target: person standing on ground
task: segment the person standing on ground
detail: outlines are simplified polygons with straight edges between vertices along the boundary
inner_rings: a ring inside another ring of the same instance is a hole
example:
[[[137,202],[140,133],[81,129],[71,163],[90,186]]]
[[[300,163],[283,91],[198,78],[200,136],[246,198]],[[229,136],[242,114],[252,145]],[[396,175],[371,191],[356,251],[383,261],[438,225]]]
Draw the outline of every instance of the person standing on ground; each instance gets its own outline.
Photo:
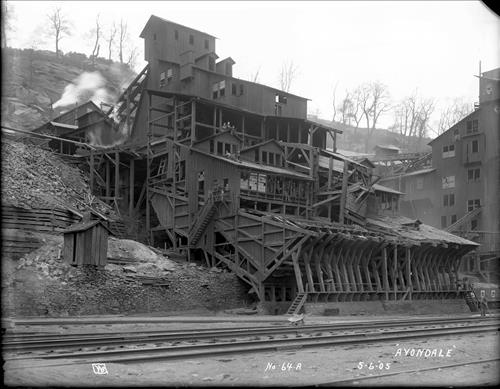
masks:
[[[481,313],[481,316],[486,316],[486,314],[488,311],[487,300],[485,296],[481,296],[479,304]]]

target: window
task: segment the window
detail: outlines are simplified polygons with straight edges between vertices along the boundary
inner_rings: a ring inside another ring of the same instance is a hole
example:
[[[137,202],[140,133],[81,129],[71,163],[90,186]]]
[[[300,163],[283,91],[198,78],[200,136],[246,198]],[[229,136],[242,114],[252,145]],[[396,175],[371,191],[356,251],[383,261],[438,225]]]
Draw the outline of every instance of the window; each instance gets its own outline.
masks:
[[[455,214],[456,215],[451,215],[451,219],[450,224],[454,224],[457,220],[457,215]]]
[[[208,39],[205,39],[204,41],[204,45],[205,49],[209,49],[209,43]]]
[[[416,189],[418,190],[422,190],[424,186],[424,179],[422,178],[417,178],[416,183]]]
[[[265,165],[266,164],[268,163],[267,158],[267,154],[269,154],[265,151],[263,151],[262,154],[262,161]]]
[[[166,77],[166,73],[165,72],[161,72],[160,75],[160,87],[163,87],[165,84]]]
[[[219,84],[218,83],[214,83],[216,84],[213,84],[212,91],[212,97],[213,99],[217,99],[218,97]]]
[[[442,228],[446,228],[447,224],[447,217],[445,216],[441,216],[441,226]]]
[[[449,194],[449,206],[454,206],[455,202],[455,198],[453,193],[451,194]]]
[[[236,95],[237,93],[237,85],[234,83],[231,84],[232,95]]]
[[[167,81],[167,82],[173,78],[173,70],[172,68],[168,68],[166,73]]]
[[[480,207],[480,199],[472,199],[467,201],[467,211],[469,212],[475,209]]]
[[[240,84],[239,89],[240,89],[239,92],[240,96],[244,94],[244,85],[242,84]]]
[[[475,120],[469,121],[467,121],[467,132],[468,134],[478,132],[479,130],[478,125],[478,121],[476,118]]]
[[[224,152],[225,154],[230,153],[231,153],[231,144],[227,143],[224,143]]]
[[[210,153],[214,153],[214,140],[210,140]]]
[[[179,36],[178,30],[176,30],[174,31],[175,39],[176,40],[178,40]]]
[[[280,154],[276,154],[276,164],[277,166],[281,166],[281,156]]]
[[[275,96],[275,102],[277,103],[286,104],[287,102],[287,97],[281,94],[277,93]]]
[[[259,149],[256,149],[255,152],[255,162],[259,162],[260,161],[259,154]]]
[[[478,140],[473,140],[472,143],[472,153],[477,153],[478,151]]]
[[[448,204],[449,198],[447,194],[443,196],[443,206],[446,206],[444,207],[448,206]]]
[[[476,230],[478,225],[478,221],[477,219],[473,219],[472,221],[471,219],[471,230]]]
[[[476,168],[474,169],[469,169],[468,172],[468,182],[475,182],[480,180],[480,168]]]
[[[219,83],[219,96],[221,96],[221,97],[225,95],[225,80],[224,80]]]
[[[455,145],[445,145],[447,146],[443,146],[442,158],[447,158],[454,157],[455,155]]]
[[[442,189],[454,188],[455,186],[455,176],[448,176],[442,178]]]
[[[269,153],[269,163],[270,165],[274,165],[274,153]]]
[[[189,36],[189,44],[194,45],[194,37],[191,33]]]
[[[223,143],[221,142],[217,142],[217,154],[222,155],[223,153]]]

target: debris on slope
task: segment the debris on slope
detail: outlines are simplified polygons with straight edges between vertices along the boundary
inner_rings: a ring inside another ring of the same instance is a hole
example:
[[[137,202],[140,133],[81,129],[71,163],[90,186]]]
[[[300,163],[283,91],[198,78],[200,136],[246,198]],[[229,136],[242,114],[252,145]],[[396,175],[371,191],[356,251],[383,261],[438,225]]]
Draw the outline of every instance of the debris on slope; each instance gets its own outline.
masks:
[[[56,155],[51,152],[38,147],[21,143],[3,138],[1,151],[2,157],[2,186],[1,191],[2,203],[25,208],[51,208],[55,207],[68,208],[81,211],[91,208],[105,215],[114,216],[113,210],[106,204],[91,195],[85,175],[77,168],[68,165]]]

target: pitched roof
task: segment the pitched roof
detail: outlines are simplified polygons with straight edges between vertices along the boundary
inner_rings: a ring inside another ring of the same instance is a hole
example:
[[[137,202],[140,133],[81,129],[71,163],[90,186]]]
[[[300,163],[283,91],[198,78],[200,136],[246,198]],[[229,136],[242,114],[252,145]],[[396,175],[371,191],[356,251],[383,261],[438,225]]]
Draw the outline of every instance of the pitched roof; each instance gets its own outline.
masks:
[[[202,143],[208,140],[216,138],[223,135],[227,134],[235,138],[240,142],[243,142],[243,139],[237,135],[233,133],[231,133],[231,129],[227,129],[227,130],[214,134],[199,140],[196,141],[192,144],[197,144]]]
[[[111,234],[113,234],[106,225],[103,224],[102,221],[98,220],[91,220],[93,221],[86,222],[82,222],[74,224],[61,232],[66,233],[85,231],[93,227],[98,224],[99,224],[103,227]]]
[[[172,24],[192,31],[206,35],[216,39],[218,38],[214,36],[196,29],[186,26],[180,24],[163,18],[155,15],[151,15],[140,34],[139,37],[144,38],[144,35],[145,31],[148,27],[152,19],[156,19],[161,22],[166,23]]]

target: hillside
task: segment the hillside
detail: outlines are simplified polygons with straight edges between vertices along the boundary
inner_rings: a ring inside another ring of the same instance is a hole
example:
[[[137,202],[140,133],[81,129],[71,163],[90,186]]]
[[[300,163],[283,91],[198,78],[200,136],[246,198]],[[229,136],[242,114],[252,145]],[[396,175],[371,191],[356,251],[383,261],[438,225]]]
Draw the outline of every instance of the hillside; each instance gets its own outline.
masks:
[[[426,145],[432,139],[428,138],[419,139],[415,137],[407,137],[390,131],[385,129],[375,129],[371,138],[368,143],[368,148],[367,153],[373,153],[373,149],[375,145],[393,145],[398,147],[404,152],[423,152],[430,151],[430,147]],[[365,142],[368,131],[366,128],[357,128],[337,122],[333,122],[318,118],[310,115],[308,118],[321,124],[333,127],[344,132],[337,137],[337,148],[361,153],[365,153]],[[330,147],[333,146],[329,144],[326,146]],[[327,141],[331,143],[331,138]]]
[[[84,54],[69,53],[58,59],[54,52],[26,49],[2,48],[2,125],[21,129],[30,130],[37,127],[71,107],[76,103],[88,101],[89,98],[98,97],[102,101],[109,103],[114,102],[123,89],[135,76],[134,72],[126,66],[99,58],[94,65]],[[51,105],[61,99],[66,87],[81,79],[84,74],[93,76],[88,87],[80,90],[72,89],[74,99],[66,99],[67,105],[52,110]],[[99,90],[99,96],[94,95]]]

